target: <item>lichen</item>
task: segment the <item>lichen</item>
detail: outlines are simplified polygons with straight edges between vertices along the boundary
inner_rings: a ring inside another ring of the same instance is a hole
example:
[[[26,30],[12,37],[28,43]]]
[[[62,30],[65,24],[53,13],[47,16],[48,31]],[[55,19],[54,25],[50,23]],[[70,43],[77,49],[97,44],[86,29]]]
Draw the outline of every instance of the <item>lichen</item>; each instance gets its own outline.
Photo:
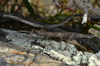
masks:
[[[41,46],[33,45],[32,48],[39,48],[43,50],[43,52],[49,54],[52,58],[56,59],[61,60],[66,63],[70,65],[79,66],[79,64],[84,63],[88,63],[88,66],[94,65],[95,66],[95,65],[100,66],[99,62],[100,64],[100,52],[96,53],[97,54],[86,52],[85,51],[83,55],[83,52],[77,50],[74,45],[70,44],[69,44],[66,42],[62,41],[62,44],[61,42],[53,41],[55,40],[46,39],[42,41],[40,41],[44,38],[43,36],[39,36],[35,34],[32,34],[31,39],[30,36],[30,34],[22,33],[18,32],[18,33],[14,35],[13,34],[17,32],[15,31],[8,30],[4,29],[1,29],[9,34],[6,35],[6,37],[7,39],[12,41],[8,42],[10,43],[17,44],[21,46],[25,46],[30,47],[31,43],[31,41],[36,41],[36,39],[38,43],[40,42],[41,44],[45,46],[45,48],[39,47]],[[67,48],[66,49],[66,50],[63,49]],[[29,41],[29,37],[30,39]],[[8,38],[9,37],[11,38]]]

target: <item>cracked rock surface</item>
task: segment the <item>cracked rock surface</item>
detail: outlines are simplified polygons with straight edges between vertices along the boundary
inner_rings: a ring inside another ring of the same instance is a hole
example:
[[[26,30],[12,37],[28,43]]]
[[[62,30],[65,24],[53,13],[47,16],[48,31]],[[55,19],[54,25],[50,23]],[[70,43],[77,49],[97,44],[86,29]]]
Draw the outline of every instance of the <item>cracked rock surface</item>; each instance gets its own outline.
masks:
[[[30,41],[28,45],[27,44],[29,40],[30,35],[29,35],[25,33],[18,33],[14,35],[13,34],[17,31],[5,30],[4,29],[2,30],[8,33],[6,34],[7,33],[3,33],[7,35],[3,37],[6,37],[9,41],[8,43],[5,39],[4,42],[0,41],[0,56],[1,56],[5,59],[7,63],[14,64],[16,66],[16,65],[19,66],[23,65],[28,66],[52,66],[50,65],[55,66],[80,66],[82,64],[86,64],[87,66],[91,66],[93,64],[95,66],[100,66],[100,64],[98,64],[100,61],[100,52],[96,53],[97,54],[86,52],[78,51],[75,47],[74,45],[69,44],[66,42],[62,41],[62,46],[60,46],[60,42],[57,42],[53,40],[47,39],[46,39],[42,41],[41,41],[43,38],[43,36],[39,36],[35,34],[32,35]],[[44,46],[44,48],[39,45],[36,44],[40,44],[39,43]],[[34,45],[31,45],[31,40],[33,42],[32,44]],[[7,37],[12,36],[9,38]],[[34,41],[37,40],[37,42]],[[66,48],[66,50],[63,49]]]
[[[16,45],[11,44],[0,41],[0,61],[1,61],[3,57],[4,59],[3,60],[0,64],[2,64],[2,65],[3,66],[3,64],[5,64],[4,66],[5,66],[8,64],[6,63],[13,64],[13,66],[52,66],[50,65],[54,66],[58,66],[62,65],[63,66],[65,65],[70,66],[68,65],[67,64],[57,60],[55,60],[51,58],[49,57],[51,56],[49,56],[43,52],[39,49],[35,49],[31,48],[23,47]]]

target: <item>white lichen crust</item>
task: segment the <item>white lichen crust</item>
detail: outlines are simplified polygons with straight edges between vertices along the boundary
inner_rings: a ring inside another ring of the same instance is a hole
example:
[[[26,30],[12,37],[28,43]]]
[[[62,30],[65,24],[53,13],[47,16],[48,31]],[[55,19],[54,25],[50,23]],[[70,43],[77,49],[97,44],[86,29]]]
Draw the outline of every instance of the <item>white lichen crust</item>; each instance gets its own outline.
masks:
[[[39,46],[33,45],[32,48],[39,48],[45,52],[43,53],[45,53],[49,54],[52,58],[60,60],[70,65],[79,66],[81,65],[79,64],[86,63],[89,65],[87,66],[100,66],[100,52],[96,53],[97,54],[86,52],[85,51],[83,55],[83,52],[77,50],[74,45],[66,43],[67,42],[62,41],[62,45],[61,42],[57,42],[53,40],[47,39],[46,39],[42,41],[40,41],[44,38],[43,36],[39,36],[35,34],[32,35],[29,43],[29,40],[30,34],[23,33],[19,33],[19,31],[17,34],[13,35],[16,31],[14,31],[2,29],[4,31],[8,33],[6,37],[8,40],[11,40],[10,43],[17,44],[22,46],[26,46],[27,44],[27,47],[30,47],[31,43],[30,45],[31,41],[33,41],[37,40],[38,43],[40,43],[46,47],[44,48],[43,48]],[[66,50],[63,49],[67,48],[66,49]],[[11,38],[8,38],[9,37]]]

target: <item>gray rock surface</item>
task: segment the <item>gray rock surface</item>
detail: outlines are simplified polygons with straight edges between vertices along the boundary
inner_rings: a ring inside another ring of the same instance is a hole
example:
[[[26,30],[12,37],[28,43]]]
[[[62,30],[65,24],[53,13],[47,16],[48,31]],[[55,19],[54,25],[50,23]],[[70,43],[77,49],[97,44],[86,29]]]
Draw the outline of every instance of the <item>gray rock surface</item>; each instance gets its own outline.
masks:
[[[64,62],[60,62],[62,61],[52,59],[52,58],[39,49],[37,49],[25,47],[20,46],[12,44],[7,43],[0,41],[0,64],[4,65],[5,66],[6,66],[7,63],[7,66],[9,62],[9,66],[30,66],[28,65],[33,66],[52,66],[50,65],[54,66],[57,66],[62,63]],[[4,58],[1,58],[2,57]]]
[[[4,58],[3,59],[0,55],[0,66],[6,66],[7,64],[7,63]]]
[[[25,33],[18,33],[14,35],[13,34],[17,31],[6,30],[4,29],[2,30],[8,33],[6,36],[7,39],[12,40],[9,43],[11,44],[4,44],[1,42],[0,46],[0,50],[4,50],[2,51],[0,51],[3,57],[6,57],[5,53],[6,54],[10,54],[7,56],[11,56],[8,58],[6,58],[7,61],[11,63],[12,60],[10,59],[15,59],[12,61],[16,64],[21,64],[19,65],[27,64],[33,65],[34,63],[34,66],[36,65],[38,66],[42,64],[42,65],[51,66],[50,64],[52,64],[54,66],[65,65],[67,64],[68,65],[80,66],[80,64],[88,64],[86,65],[91,66],[93,64],[95,66],[95,65],[100,66],[100,64],[97,62],[100,62],[100,55],[99,57],[100,52],[95,54],[94,53],[84,52],[84,53],[80,51],[77,50],[74,45],[66,43],[67,42],[62,41],[62,45],[61,47],[60,44],[61,42],[57,42],[53,40],[47,39],[46,39],[42,41],[40,41],[44,38],[43,36],[39,36],[35,34],[32,35],[29,44],[28,41],[29,41],[29,39],[30,35]],[[36,41],[34,40],[37,40],[36,44],[32,43],[34,44],[31,46],[31,41]],[[40,44],[46,47],[44,48],[39,45],[37,45],[38,43],[42,43]],[[19,58],[20,58],[22,59],[20,60],[15,60]],[[67,47],[67,48],[65,51],[64,48]],[[63,63],[67,63],[66,64],[61,64]],[[9,38],[7,37],[12,36]],[[20,63],[18,62],[21,61]],[[27,42],[28,44],[27,46]],[[7,48],[4,48],[5,47]],[[18,55],[15,55],[16,54]],[[28,63],[27,62],[28,60]]]

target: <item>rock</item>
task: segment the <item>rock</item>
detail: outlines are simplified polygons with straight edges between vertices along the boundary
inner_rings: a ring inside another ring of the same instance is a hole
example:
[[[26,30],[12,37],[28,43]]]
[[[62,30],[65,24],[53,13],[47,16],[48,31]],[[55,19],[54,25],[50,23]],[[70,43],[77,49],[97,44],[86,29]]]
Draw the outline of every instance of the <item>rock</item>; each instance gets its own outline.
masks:
[[[70,65],[73,65],[73,60],[72,62],[71,57],[67,56],[67,57],[61,54],[60,54],[57,52],[53,50],[48,51],[50,52],[44,51],[44,52],[48,54],[53,58],[55,59],[62,60],[64,62],[65,62]]]
[[[73,62],[74,60],[75,64],[79,65],[80,64],[83,57],[83,53],[81,51],[79,52],[78,52],[76,56],[73,57]]]
[[[89,64],[87,65],[92,66],[100,66],[100,62],[95,55],[92,55],[89,59]]]
[[[1,58],[0,59],[1,64],[6,64],[6,63],[12,66],[21,66],[19,65],[25,66],[23,65],[30,66],[28,65],[33,66],[52,66],[50,65],[54,66],[57,66],[61,64],[62,62],[63,64],[63,62],[56,60],[53,59],[42,51],[40,50],[42,49],[37,49],[25,47],[19,46],[15,44],[14,46],[14,44],[10,44],[3,42],[0,41],[0,57],[1,55],[4,59],[5,57],[5,60]]]
[[[51,58],[46,54],[45,55],[42,51],[42,53],[40,53],[36,56],[35,61],[36,63],[40,64],[41,62],[41,66],[43,65],[44,66],[44,65],[49,66],[54,65],[52,66],[57,66],[63,62],[55,60],[54,60]]]
[[[96,52],[96,55],[99,61],[100,61],[100,50],[97,54]]]
[[[93,55],[95,55],[93,53],[85,52],[84,53],[87,58],[89,58]]]
[[[80,64],[82,64],[86,63],[89,65],[99,65],[100,56],[100,52],[95,54],[94,53],[84,52],[84,54],[80,51],[77,50],[74,45],[66,43],[67,42],[62,41],[62,43],[61,47],[60,44],[61,42],[53,41],[55,40],[46,39],[42,41],[41,41],[43,38],[43,36],[39,36],[35,34],[33,34],[30,40],[33,41],[33,46],[31,47],[29,47],[29,44],[27,47],[23,47],[26,46],[24,45],[28,43],[28,38],[29,40],[30,35],[24,33],[20,33],[16,35],[15,34],[12,38],[11,36],[12,42],[9,42],[12,44],[10,44],[3,42],[0,41],[0,55],[6,59],[7,63],[11,63],[18,65],[23,65],[38,66],[61,66],[59,65],[64,66],[62,65],[66,66],[64,65],[68,66],[71,65],[80,66]],[[7,31],[5,30],[3,31],[9,32],[7,36],[6,37],[11,35],[15,32],[14,31],[10,31],[10,33],[8,29]],[[37,45],[37,43],[42,44],[40,45],[44,46],[44,48],[39,45]],[[37,41],[35,45],[34,41],[37,40]],[[16,45],[15,43],[20,43]],[[65,47],[67,47],[66,50],[65,49],[64,51]],[[94,47],[95,49],[94,45],[91,47]],[[12,61],[12,59],[14,59],[13,62]],[[88,42],[86,41],[85,41],[83,42]],[[89,45],[91,45],[90,42]],[[88,63],[86,62],[90,62]],[[99,42],[99,39],[98,40]]]
[[[69,66],[69,65],[65,63],[62,63],[57,66]]]
[[[100,31],[96,30],[92,28],[91,28],[87,31],[90,33],[98,37],[100,37]],[[97,27],[100,28],[100,25],[96,24],[93,25]]]
[[[84,54],[83,56],[82,63],[87,63],[88,59],[87,58]]]
[[[7,64],[7,63],[4,58],[3,59],[0,55],[0,66],[6,66]]]
[[[71,57],[71,53],[67,50],[63,50],[63,52],[60,50],[57,51],[57,52],[64,55],[64,56],[68,56]]]

